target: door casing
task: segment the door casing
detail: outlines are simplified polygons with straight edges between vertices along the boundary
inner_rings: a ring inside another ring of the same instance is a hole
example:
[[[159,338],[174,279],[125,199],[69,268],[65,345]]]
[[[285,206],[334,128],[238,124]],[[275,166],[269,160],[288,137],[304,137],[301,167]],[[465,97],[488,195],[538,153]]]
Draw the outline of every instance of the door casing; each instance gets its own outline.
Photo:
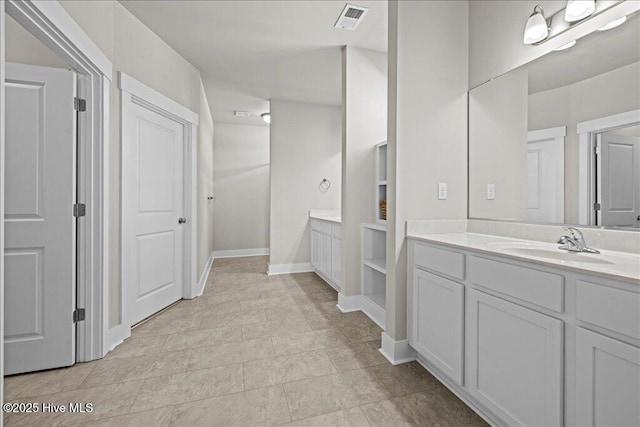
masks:
[[[182,297],[188,300],[197,296],[199,282],[196,271],[197,235],[197,129],[199,118],[197,114],[122,72],[118,72],[118,82],[121,95],[121,112],[122,146],[126,146],[133,143],[130,139],[130,133],[123,130],[129,128],[129,123],[134,117],[134,105],[139,105],[161,115],[182,124],[184,128],[185,155],[184,159],[184,210],[187,221],[184,225],[183,282]],[[126,245],[127,239],[133,232],[133,221],[126,213],[130,211],[129,205],[131,201],[126,186],[123,182],[122,189],[122,232],[121,236],[122,248],[122,258],[131,256],[131,249]],[[130,335],[130,328],[133,324],[130,312],[130,301],[126,290],[133,285],[129,280],[122,263],[121,268],[123,304],[123,323],[128,330],[124,332]],[[127,171],[134,166],[129,164],[131,160],[126,156],[122,156],[122,177],[126,176]]]
[[[87,110],[78,116],[78,137],[79,145],[86,148],[78,152],[78,202],[86,204],[87,214],[78,221],[77,306],[86,309],[86,320],[77,324],[76,361],[88,361],[103,357],[110,347],[114,335],[107,318],[109,299],[107,285],[109,281],[109,241],[108,236],[109,188],[108,184],[109,174],[109,89],[112,73],[112,63],[63,8],[59,3],[44,0],[7,0],[2,2],[6,13],[14,19],[64,61],[79,75],[78,96],[86,100]],[[4,24],[0,33],[0,68],[4,69]],[[0,103],[0,115],[4,116],[4,71],[0,76],[2,87]],[[4,182],[0,186],[0,214],[4,216]],[[4,153],[4,134],[0,139],[0,153]],[[3,229],[0,255],[3,260],[4,236]],[[0,363],[0,375],[4,364]],[[0,287],[4,288],[3,277]]]

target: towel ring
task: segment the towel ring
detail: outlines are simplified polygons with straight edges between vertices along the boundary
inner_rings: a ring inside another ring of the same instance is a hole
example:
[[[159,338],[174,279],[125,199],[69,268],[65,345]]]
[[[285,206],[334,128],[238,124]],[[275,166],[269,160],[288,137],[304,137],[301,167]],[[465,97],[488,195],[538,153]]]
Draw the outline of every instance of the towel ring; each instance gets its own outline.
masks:
[[[319,186],[322,191],[326,191],[331,187],[331,183],[328,179],[324,178],[323,178],[319,185]]]

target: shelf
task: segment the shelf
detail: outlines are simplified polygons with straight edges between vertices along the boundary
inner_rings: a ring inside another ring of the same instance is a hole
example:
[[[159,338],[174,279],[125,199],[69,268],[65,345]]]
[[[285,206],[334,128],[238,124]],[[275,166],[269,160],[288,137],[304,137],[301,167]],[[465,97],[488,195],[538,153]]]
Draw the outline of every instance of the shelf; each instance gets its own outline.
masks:
[[[381,273],[386,275],[386,259],[384,258],[369,258],[367,259],[363,259],[363,264]]]
[[[383,310],[385,310],[386,304],[386,294],[384,293],[372,293],[364,296],[366,297],[370,300],[377,306]]]

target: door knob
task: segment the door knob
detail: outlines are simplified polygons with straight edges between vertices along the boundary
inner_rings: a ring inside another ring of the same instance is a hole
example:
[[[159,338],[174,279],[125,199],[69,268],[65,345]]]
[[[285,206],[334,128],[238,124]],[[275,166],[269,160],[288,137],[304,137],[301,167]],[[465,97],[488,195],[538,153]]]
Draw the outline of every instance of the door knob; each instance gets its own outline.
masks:
[[[187,222],[186,218],[182,217],[178,219],[178,223],[180,224],[183,224]]]

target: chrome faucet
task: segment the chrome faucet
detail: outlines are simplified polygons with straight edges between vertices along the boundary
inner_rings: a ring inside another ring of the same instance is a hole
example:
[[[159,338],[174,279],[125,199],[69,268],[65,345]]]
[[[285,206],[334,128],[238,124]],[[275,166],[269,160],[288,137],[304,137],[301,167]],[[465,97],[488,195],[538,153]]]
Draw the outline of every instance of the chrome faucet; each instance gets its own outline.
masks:
[[[562,245],[558,247],[561,249],[573,252],[582,252],[596,254],[600,253],[598,250],[587,247],[583,234],[577,228],[571,227],[566,227],[565,230],[569,231],[570,236],[562,236],[557,242]]]

